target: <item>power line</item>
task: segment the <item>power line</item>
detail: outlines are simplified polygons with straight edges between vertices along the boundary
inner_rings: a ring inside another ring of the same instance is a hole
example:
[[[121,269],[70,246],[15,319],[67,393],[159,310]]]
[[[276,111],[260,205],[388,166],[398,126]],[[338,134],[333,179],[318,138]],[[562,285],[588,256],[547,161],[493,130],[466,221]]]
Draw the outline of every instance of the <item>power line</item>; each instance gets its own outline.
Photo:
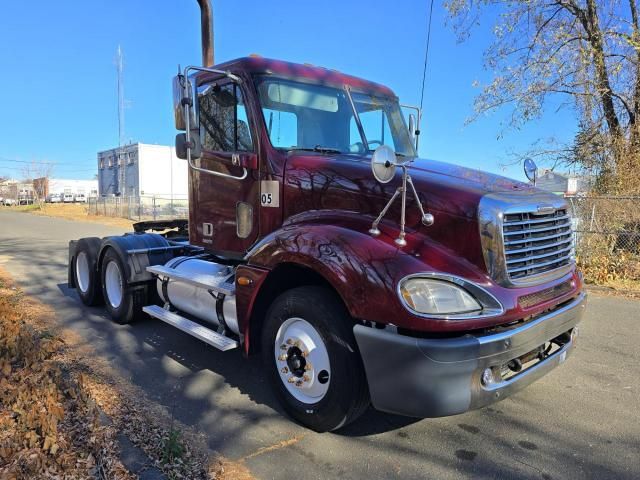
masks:
[[[30,164],[54,165],[55,165],[55,162],[50,162],[30,161],[22,160],[10,159],[2,157],[0,157],[0,161],[5,162],[17,163]]]
[[[31,161],[21,160],[5,158],[6,157],[0,157],[0,163],[6,162],[11,163],[16,163],[30,165],[39,165],[50,166],[56,168],[71,168],[75,169],[82,170],[77,168],[78,164],[66,162],[53,162]],[[14,168],[24,168],[22,167],[15,167],[1,166],[5,169]],[[92,159],[91,163],[95,162]],[[94,169],[97,170],[97,165]],[[83,170],[89,170],[88,168]]]
[[[422,84],[420,104],[420,111],[422,111],[423,105],[426,75],[428,58],[430,42],[431,27],[433,10],[434,1],[431,0],[428,20],[427,35],[424,64]]]

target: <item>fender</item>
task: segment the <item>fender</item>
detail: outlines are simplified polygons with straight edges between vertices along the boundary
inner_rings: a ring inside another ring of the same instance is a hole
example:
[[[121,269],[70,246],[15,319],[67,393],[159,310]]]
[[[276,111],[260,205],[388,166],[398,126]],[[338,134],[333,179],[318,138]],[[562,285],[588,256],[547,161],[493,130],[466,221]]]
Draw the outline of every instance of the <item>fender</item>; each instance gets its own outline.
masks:
[[[408,246],[400,250],[392,241],[395,237],[393,231],[375,238],[367,233],[369,225],[366,221],[349,218],[348,222],[336,223],[320,223],[316,221],[291,224],[273,232],[257,244],[247,255],[248,266],[271,270],[284,263],[296,264],[312,270],[321,276],[333,287],[344,303],[352,317],[384,324],[393,324],[399,327],[419,331],[459,330],[462,322],[430,320],[412,314],[402,305],[397,292],[397,283],[406,275],[422,272],[448,272],[482,283],[487,283],[487,277],[472,264],[421,234],[413,233],[407,236]]]
[[[145,270],[148,265],[163,265],[175,256],[171,250],[159,250],[145,253],[129,254],[128,250],[164,247],[170,246],[165,238],[160,235],[151,233],[143,234],[127,234],[123,236],[117,236],[107,237],[103,240],[98,257],[97,268],[100,269],[104,255],[107,249],[112,248],[116,251],[123,261],[125,269],[125,276],[129,285],[147,282],[153,280],[153,275]]]

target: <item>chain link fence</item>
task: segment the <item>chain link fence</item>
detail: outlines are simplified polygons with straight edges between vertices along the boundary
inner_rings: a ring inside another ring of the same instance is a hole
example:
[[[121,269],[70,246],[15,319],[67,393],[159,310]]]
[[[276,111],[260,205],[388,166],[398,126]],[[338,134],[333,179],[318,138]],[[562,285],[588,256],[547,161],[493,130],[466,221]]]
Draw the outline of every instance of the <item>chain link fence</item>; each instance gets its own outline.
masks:
[[[574,217],[576,236],[576,253],[579,264],[588,282],[598,284],[640,290],[640,196],[576,196],[567,198]]]
[[[188,218],[188,201],[186,197],[174,196],[131,196],[121,197],[112,196],[110,197],[88,198],[88,214],[93,215],[97,215],[126,218],[137,221],[148,220],[175,219]]]
[[[576,254],[579,265],[588,283],[640,291],[640,196],[575,196],[566,198],[570,206],[576,232]],[[188,201],[186,197],[166,196],[133,196],[129,197],[112,197],[92,198],[88,200],[88,214],[127,218],[136,221],[181,218],[188,218]]]

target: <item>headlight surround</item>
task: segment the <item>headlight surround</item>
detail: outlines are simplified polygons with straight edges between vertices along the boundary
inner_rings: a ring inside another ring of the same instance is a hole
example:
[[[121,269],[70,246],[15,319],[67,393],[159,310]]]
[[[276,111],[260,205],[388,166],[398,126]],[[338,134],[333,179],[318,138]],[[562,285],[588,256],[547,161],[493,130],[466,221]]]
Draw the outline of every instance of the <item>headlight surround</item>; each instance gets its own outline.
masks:
[[[467,314],[474,312],[482,312],[482,306],[470,293],[455,284],[440,280],[416,277],[408,279],[401,283],[400,288],[400,294],[405,304],[410,310],[421,314],[444,315]]]

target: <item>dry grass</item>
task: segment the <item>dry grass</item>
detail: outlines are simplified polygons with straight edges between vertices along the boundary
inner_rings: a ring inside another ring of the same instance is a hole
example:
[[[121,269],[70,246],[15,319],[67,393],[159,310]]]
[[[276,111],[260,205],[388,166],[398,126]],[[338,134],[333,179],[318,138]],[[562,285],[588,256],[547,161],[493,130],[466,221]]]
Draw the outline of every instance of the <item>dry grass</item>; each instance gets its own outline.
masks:
[[[65,342],[59,336],[43,327],[51,313],[47,308],[27,298],[0,271],[0,480],[13,480],[48,478],[97,478],[130,479],[134,478],[119,461],[114,428],[100,424],[98,407],[84,386],[84,375],[70,371],[64,361]]]
[[[39,205],[29,205],[12,207],[12,210],[17,211],[26,212],[37,215],[61,218],[69,220],[90,222],[99,223],[105,225],[124,228],[130,230],[134,221],[122,218],[93,215],[88,215],[88,209],[86,204],[43,204],[41,208]]]
[[[96,478],[125,479],[136,478],[120,463],[116,435],[121,432],[146,453],[153,465],[163,471],[168,477],[198,480],[253,479],[243,463],[209,458],[205,437],[176,421],[167,410],[149,400],[141,389],[114,374],[112,366],[96,355],[91,346],[73,331],[56,327],[55,314],[47,307],[26,296],[13,285],[8,275],[0,269],[0,480],[48,478]],[[102,411],[109,416],[108,426],[99,420]]]

